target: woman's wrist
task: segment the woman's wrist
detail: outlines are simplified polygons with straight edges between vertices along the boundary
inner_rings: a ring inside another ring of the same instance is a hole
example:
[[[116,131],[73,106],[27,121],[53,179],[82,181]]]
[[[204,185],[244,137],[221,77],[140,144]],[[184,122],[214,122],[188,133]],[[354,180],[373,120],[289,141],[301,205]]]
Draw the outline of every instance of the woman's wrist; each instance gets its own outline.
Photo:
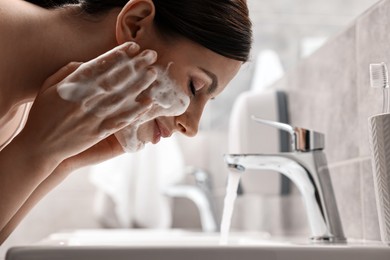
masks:
[[[24,173],[28,172],[39,178],[44,179],[57,167],[60,161],[50,154],[43,151],[38,147],[31,145],[24,139],[23,135],[18,135],[13,139],[11,143],[6,146],[1,152],[0,154],[7,157],[9,161],[13,164],[17,164],[21,167],[25,167],[27,169]]]

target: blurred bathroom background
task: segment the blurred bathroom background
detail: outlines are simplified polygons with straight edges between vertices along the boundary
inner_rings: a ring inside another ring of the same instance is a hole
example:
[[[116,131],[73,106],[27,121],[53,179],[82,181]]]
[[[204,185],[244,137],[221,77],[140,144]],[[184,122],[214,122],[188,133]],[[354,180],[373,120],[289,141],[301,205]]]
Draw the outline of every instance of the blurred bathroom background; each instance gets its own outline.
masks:
[[[141,155],[127,155],[113,162],[91,168],[86,168],[74,173],[40,202],[23,221],[6,242],[1,250],[11,246],[36,242],[52,233],[64,230],[106,228],[179,228],[195,230],[211,230],[209,216],[220,221],[228,172],[222,157],[229,149],[229,136],[231,111],[236,99],[241,93],[251,91],[265,92],[272,88],[285,91],[287,95],[291,123],[324,132],[328,138],[325,149],[328,159],[346,235],[350,237],[379,240],[378,224],[374,220],[376,216],[375,200],[372,189],[365,193],[365,183],[371,186],[368,146],[358,144],[366,140],[364,129],[360,127],[369,113],[369,104],[376,102],[374,97],[365,103],[364,118],[357,105],[359,97],[365,96],[365,91],[359,95],[355,88],[359,79],[369,82],[359,76],[356,56],[359,37],[376,38],[366,32],[370,30],[369,22],[378,15],[368,13],[377,0],[247,0],[254,27],[254,45],[250,62],[246,63],[237,76],[220,96],[207,104],[198,135],[192,139],[177,135],[171,140],[165,140],[155,147],[148,147]],[[242,179],[243,194],[237,200],[232,226],[236,230],[264,231],[277,235],[305,235],[309,233],[306,218],[299,195],[293,188],[284,195],[279,188],[280,177],[267,174],[249,174]],[[212,201],[211,215],[201,211],[207,210],[200,192],[207,201]],[[381,56],[379,50],[371,62],[381,62]],[[378,4],[390,13],[387,0]],[[356,20],[358,16],[367,21]],[[384,54],[385,45],[380,48]],[[345,74],[349,75],[348,79],[344,79]],[[346,202],[341,200],[344,194]],[[328,84],[323,83],[328,78]]]

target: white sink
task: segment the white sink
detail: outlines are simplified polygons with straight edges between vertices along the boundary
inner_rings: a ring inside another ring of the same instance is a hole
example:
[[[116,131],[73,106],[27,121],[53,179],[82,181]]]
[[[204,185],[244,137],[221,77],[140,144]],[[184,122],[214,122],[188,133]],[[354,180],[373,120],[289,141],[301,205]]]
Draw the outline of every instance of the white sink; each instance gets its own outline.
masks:
[[[219,234],[210,234],[177,230],[165,231],[131,230],[81,230],[72,232],[54,234],[39,243],[29,246],[11,248],[7,253],[6,260],[53,260],[81,260],[92,259],[97,260],[110,259],[121,260],[128,259],[189,260],[195,259],[210,260],[247,260],[251,259],[262,260],[298,260],[314,259],[319,260],[326,259],[361,260],[365,259],[376,260],[390,260],[390,248],[378,242],[358,241],[352,241],[342,245],[312,244],[306,239],[282,239],[270,238],[267,234],[259,233],[232,233],[226,246],[220,244]]]

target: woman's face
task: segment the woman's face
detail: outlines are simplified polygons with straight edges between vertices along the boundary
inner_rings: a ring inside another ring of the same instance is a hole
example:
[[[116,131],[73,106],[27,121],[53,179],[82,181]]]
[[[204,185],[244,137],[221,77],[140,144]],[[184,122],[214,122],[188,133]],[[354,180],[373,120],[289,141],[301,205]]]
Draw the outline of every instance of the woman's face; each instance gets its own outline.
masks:
[[[177,87],[182,89],[190,98],[190,104],[186,111],[181,115],[172,117],[158,117],[154,120],[149,121],[140,126],[138,132],[138,138],[145,143],[150,142],[155,144],[159,141],[161,137],[165,138],[170,136],[177,131],[188,136],[193,136],[197,134],[200,119],[204,108],[207,102],[221,93],[226,86],[237,73],[243,62],[227,58],[193,42],[184,38],[175,38],[175,40],[169,42],[156,37],[155,40],[143,43],[139,43],[142,48],[155,50],[159,56],[156,64],[164,68],[171,64],[169,68],[169,76],[175,82]]]

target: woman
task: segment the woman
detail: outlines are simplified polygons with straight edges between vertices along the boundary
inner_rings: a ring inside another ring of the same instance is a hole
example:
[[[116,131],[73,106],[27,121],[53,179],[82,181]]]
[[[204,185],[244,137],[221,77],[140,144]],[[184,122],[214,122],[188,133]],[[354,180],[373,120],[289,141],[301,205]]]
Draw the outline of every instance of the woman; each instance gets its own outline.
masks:
[[[93,0],[68,0],[46,1],[0,0],[0,35],[7,35],[0,40],[0,141],[5,144],[0,153],[0,237],[1,244],[31,208],[49,191],[59,183],[73,170],[110,159],[124,152],[114,134],[125,127],[131,127],[137,118],[149,112],[151,100],[143,94],[153,83],[157,73],[150,67],[157,66],[169,69],[169,75],[180,89],[191,98],[186,112],[176,116],[162,116],[138,126],[137,137],[143,142],[157,143],[160,137],[168,137],[176,131],[192,137],[197,133],[199,121],[205,104],[220,93],[237,73],[241,65],[248,59],[251,43],[251,25],[245,0]],[[77,102],[60,91],[70,77],[77,90],[85,90]],[[34,102],[22,131],[18,135],[16,129],[23,117],[24,103]],[[111,108],[117,103],[122,105],[121,109],[101,116],[95,112],[102,108]],[[102,82],[107,86],[104,95],[96,94],[95,87]],[[117,70],[118,65],[125,63],[133,64],[132,70]],[[86,99],[93,100],[87,104],[87,109],[79,103]],[[124,109],[130,102],[123,102],[124,98],[131,100],[131,109]],[[115,91],[120,87],[121,96]]]

